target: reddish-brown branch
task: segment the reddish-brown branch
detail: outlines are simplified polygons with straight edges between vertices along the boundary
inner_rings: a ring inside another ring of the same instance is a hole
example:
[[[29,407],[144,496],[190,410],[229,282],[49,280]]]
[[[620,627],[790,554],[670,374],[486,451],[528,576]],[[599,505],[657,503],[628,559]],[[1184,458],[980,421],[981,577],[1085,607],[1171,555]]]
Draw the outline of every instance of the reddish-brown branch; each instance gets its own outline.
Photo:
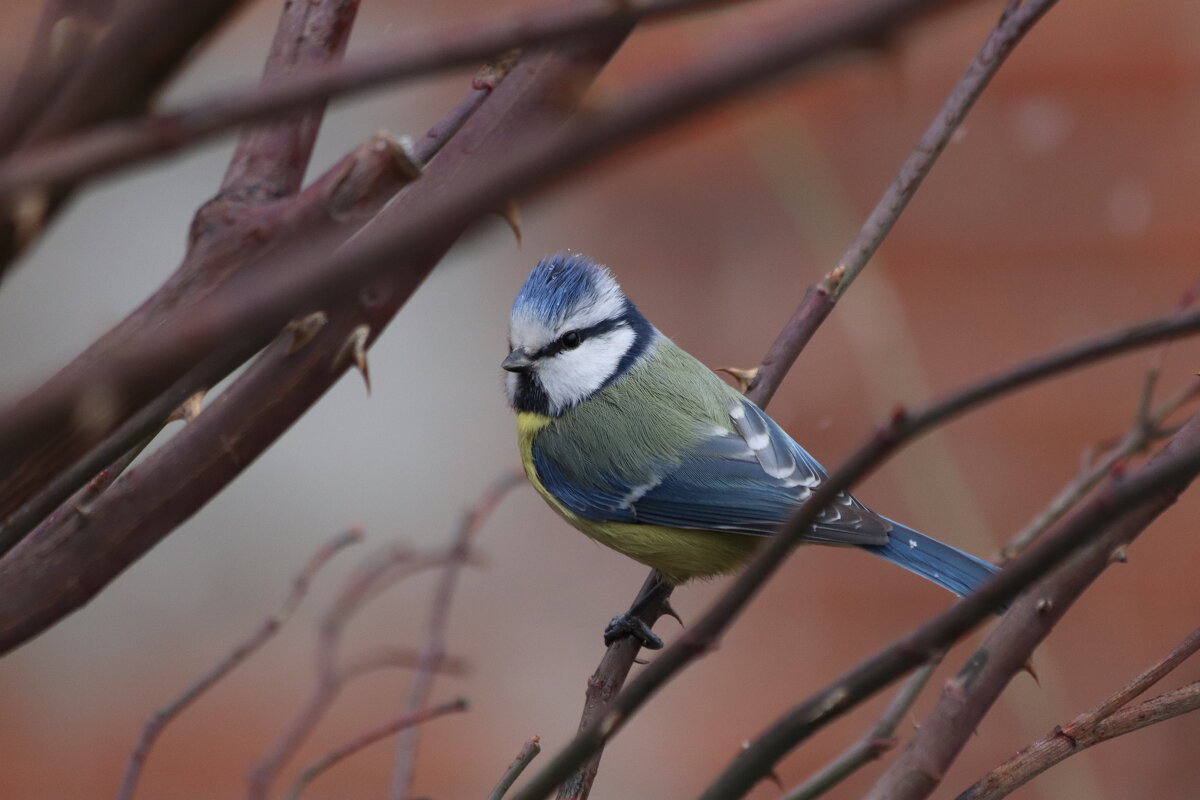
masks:
[[[311,312],[334,297],[386,276],[397,304],[401,304],[430,271],[446,244],[479,217],[505,205],[510,199],[563,178],[622,145],[713,104],[744,93],[798,65],[808,63],[862,41],[874,41],[912,17],[946,0],[862,0],[780,21],[770,39],[747,41],[681,70],[671,78],[645,85],[605,113],[597,113],[553,133],[545,131],[509,140],[503,158],[473,163],[476,168],[421,192],[405,193],[422,201],[408,205],[402,220],[380,225],[330,256],[325,247],[283,247],[250,275],[238,275],[201,304],[120,353],[107,354],[71,380],[44,387],[21,404],[0,415],[0,449],[26,445],[47,430],[67,423],[89,387],[103,386],[120,401],[127,393],[156,391],[173,381],[189,362],[231,337],[254,340],[278,330],[289,318]],[[398,263],[396,253],[407,255]],[[574,84],[559,84],[564,91]]]
[[[155,294],[59,373],[51,382],[68,379],[80,367],[106,352],[120,351],[207,293],[244,264],[263,253],[288,236],[311,229],[315,209],[330,214],[324,195],[313,194],[263,207],[262,203],[295,191],[307,166],[321,111],[316,109],[261,129],[250,130],[241,138],[219,194],[200,210],[193,225],[191,245],[180,267]],[[101,391],[99,402],[94,397],[89,426],[74,425],[49,432],[25,451],[11,452],[0,466],[0,519],[6,518],[64,476],[63,472],[153,399],[151,395],[133,395],[108,405]],[[286,3],[262,79],[269,84],[299,66],[325,63],[341,58],[358,0],[320,0],[320,2]],[[187,395],[210,387],[266,342],[234,337],[215,347],[189,379],[174,387]],[[165,415],[142,421],[140,429],[148,430],[165,419]],[[130,439],[124,436],[109,442],[109,450]]]
[[[6,153],[13,147],[70,76],[87,51],[104,31],[114,11],[116,0],[47,0],[43,5],[41,15],[26,58],[0,114],[0,153]]]
[[[243,202],[262,203],[293,195],[300,189],[324,113],[324,104],[317,104],[282,119],[250,128],[240,138],[222,183],[222,193],[237,195]],[[319,2],[291,2],[285,3],[257,90],[267,91],[306,70],[330,68],[341,62],[361,0],[323,0]]]
[[[916,800],[930,794],[1005,686],[1028,662],[1034,650],[1077,599],[1112,561],[1112,553],[1126,546],[1170,505],[1191,480],[1191,473],[1147,495],[1128,513],[1111,512],[1099,534],[1062,566],[1037,583],[1012,606],[945,690],[902,754],[889,767],[868,796],[872,800]],[[1194,416],[1136,476],[1148,473],[1183,454],[1200,451],[1200,416]],[[1116,480],[1095,500],[1086,504],[1072,519],[1105,511],[1105,503],[1131,479]]]
[[[1162,659],[1101,704],[1037,740],[959,795],[958,800],[998,800],[1061,761],[1099,742],[1195,709],[1200,706],[1200,682],[1174,691],[1127,709],[1128,704],[1200,649],[1200,629],[1196,629]]]
[[[583,35],[606,35],[626,29],[637,21],[712,4],[722,0],[632,0],[616,3],[606,0],[584,0],[453,24],[443,30],[421,31],[370,54],[351,59],[341,66],[301,72],[287,81],[228,93],[184,110],[98,129],[71,139],[51,143],[0,165],[0,196],[15,195],[30,188],[79,181],[152,156],[172,152],[230,128],[392,81],[450,67],[475,65],[511,50]]]
[[[14,111],[28,115],[14,123],[25,145],[43,142],[104,121],[128,117],[143,112],[154,95],[174,73],[195,45],[221,23],[243,0],[196,0],[182,4],[172,0],[142,0],[121,4],[111,27],[90,46],[49,97],[40,98],[40,103],[26,103]],[[6,198],[0,205],[0,274],[36,235],[71,192],[71,184],[42,187],[22,198]]]
[[[444,568],[432,599],[426,634],[419,661],[403,712],[406,717],[417,714],[428,705],[436,676],[447,657],[447,633],[450,609],[460,573],[468,558],[472,542],[479,529],[510,490],[524,482],[523,471],[513,470],[503,474],[491,484],[464,515],[458,527],[450,548],[451,557]],[[417,750],[419,731],[412,727],[399,737],[395,749],[394,765],[388,795],[391,800],[403,800],[410,795]]]
[[[265,620],[254,632],[230,651],[223,659],[202,675],[176,698],[152,714],[146,723],[127,764],[117,796],[117,800],[129,800],[133,795],[150,750],[166,726],[215,684],[264,645],[287,621],[306,594],[314,576],[336,553],[348,546],[361,540],[362,532],[357,529],[351,529],[339,534],[320,548],[308,561],[294,579],[291,590],[279,609]]]
[[[81,605],[236,476],[307,409],[353,364],[345,348],[351,337],[368,347],[415,287],[413,283],[382,282],[349,299],[326,298],[325,323],[299,350],[280,340],[269,348],[183,432],[157,451],[100,502],[85,524],[36,531],[0,562],[5,590],[0,596],[0,651],[9,648]],[[468,183],[475,171],[496,160],[552,119],[562,119],[563,80],[573,85],[585,74],[594,74],[618,43],[610,41],[545,53],[532,53],[518,64],[424,173],[421,181],[402,194],[374,224],[401,225],[432,196],[437,196],[448,182]],[[73,577],[54,586],[70,586],[69,590],[48,592],[36,587],[56,573]],[[441,253],[421,262],[424,273],[432,269]],[[454,230],[441,243],[447,250],[459,233]],[[39,566],[30,570],[30,557]]]

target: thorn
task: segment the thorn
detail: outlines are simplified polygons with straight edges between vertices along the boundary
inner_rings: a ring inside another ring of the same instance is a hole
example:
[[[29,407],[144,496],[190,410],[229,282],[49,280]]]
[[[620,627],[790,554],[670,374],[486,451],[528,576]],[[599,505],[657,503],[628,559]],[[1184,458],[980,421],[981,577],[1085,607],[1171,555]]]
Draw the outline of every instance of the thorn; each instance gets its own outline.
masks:
[[[682,628],[685,624],[680,616],[670,603],[669,600],[664,600],[661,607],[662,614],[674,618]]]
[[[515,48],[506,52],[495,60],[486,64],[478,70],[472,82],[472,89],[492,91],[499,82],[505,77],[521,54],[521,48]]]
[[[203,401],[207,391],[205,388],[191,395],[176,409],[168,416],[165,422],[182,421],[186,424],[193,422],[200,413],[202,409]]]
[[[1044,615],[1050,612],[1053,607],[1053,601],[1047,598],[1042,598],[1037,601],[1035,608],[1036,613],[1040,615]]]
[[[1116,547],[1109,555],[1108,563],[1128,563],[1127,544],[1123,544]]]
[[[498,213],[510,227],[514,234],[518,247],[522,245],[521,217],[519,208],[515,200],[511,199],[505,202],[504,206]]]
[[[44,225],[49,207],[50,198],[47,190],[43,186],[20,193],[11,207],[11,218],[13,226],[16,249],[21,252],[36,239]]]
[[[324,311],[317,311],[297,320],[293,320],[286,326],[285,331],[291,331],[292,339],[288,346],[285,355],[291,355],[301,349],[310,342],[329,320]]]
[[[719,367],[714,369],[715,372],[723,372],[733,377],[738,386],[739,390],[743,393],[747,391],[757,377],[760,368],[756,366],[750,369],[745,369],[733,367]]]
[[[364,323],[354,328],[346,340],[334,361],[335,369],[341,367],[347,359],[352,360],[353,364],[362,375],[369,396],[371,392],[371,385],[368,364],[366,354],[366,345],[369,334],[369,326]]]
[[[825,275],[819,284],[819,288],[827,293],[832,295],[837,293],[840,288],[845,276],[846,269],[845,265],[839,265]]]
[[[1021,669],[1030,675],[1040,689],[1041,686],[1040,680],[1032,661],[1032,659],[1028,659],[1023,665]]]

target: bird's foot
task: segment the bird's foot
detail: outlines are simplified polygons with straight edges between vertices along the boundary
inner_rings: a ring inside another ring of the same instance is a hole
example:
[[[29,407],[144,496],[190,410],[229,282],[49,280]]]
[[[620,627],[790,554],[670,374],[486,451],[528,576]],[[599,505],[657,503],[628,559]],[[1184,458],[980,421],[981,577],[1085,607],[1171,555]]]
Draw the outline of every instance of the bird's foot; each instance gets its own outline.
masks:
[[[646,622],[630,613],[626,612],[612,618],[604,632],[604,641],[606,646],[610,646],[615,642],[623,638],[630,637],[636,639],[645,648],[651,650],[660,650],[664,645],[663,640],[652,631],[650,626]]]

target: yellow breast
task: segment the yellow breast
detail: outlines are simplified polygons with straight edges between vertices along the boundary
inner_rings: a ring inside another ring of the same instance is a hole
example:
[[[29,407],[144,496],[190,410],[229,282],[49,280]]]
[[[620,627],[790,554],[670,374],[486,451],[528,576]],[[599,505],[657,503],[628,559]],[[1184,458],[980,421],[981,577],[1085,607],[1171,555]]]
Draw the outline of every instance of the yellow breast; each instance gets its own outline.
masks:
[[[678,584],[697,577],[708,577],[735,571],[746,561],[760,542],[761,537],[729,532],[696,530],[630,523],[592,521],[579,516],[559,502],[544,486],[537,474],[532,455],[533,442],[540,431],[552,422],[552,418],[527,412],[517,414],[518,441],[522,463],[529,481],[548,504],[573,526],[594,540],[661,572],[671,583]]]

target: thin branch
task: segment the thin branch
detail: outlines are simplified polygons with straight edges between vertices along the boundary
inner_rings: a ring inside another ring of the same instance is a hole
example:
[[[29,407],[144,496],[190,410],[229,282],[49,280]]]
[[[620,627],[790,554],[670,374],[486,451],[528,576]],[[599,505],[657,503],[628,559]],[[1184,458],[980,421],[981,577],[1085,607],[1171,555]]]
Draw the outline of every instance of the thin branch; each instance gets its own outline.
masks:
[[[411,729],[423,723],[448,714],[467,710],[467,701],[461,698],[441,705],[407,714],[360,735],[338,747],[304,769],[285,796],[285,800],[296,800],[307,785],[318,776],[341,761],[372,744],[404,730]]]
[[[532,761],[541,752],[540,737],[535,735],[525,742],[521,750],[489,794],[485,800],[501,800],[516,780]]]
[[[268,797],[271,785],[282,769],[316,728],[350,677],[360,675],[365,671],[360,663],[353,672],[339,668],[338,661],[342,635],[349,620],[365,603],[396,582],[417,572],[443,565],[449,557],[445,554],[421,555],[402,545],[393,544],[371,556],[350,576],[323,617],[319,628],[315,653],[315,677],[313,689],[291,722],[267,751],[249,771],[247,778],[247,796],[253,800],[264,800]]]
[[[838,260],[836,269],[842,270],[841,280],[835,290],[835,296],[840,296],[864,268],[913,196],[965,116],[1006,58],[1027,32],[1054,4],[1057,0],[1025,0],[1025,2],[1010,2],[1000,19],[963,75],[955,85],[945,103],[902,166],[896,178],[884,193],[859,231]]]
[[[509,470],[493,481],[463,516],[450,547],[450,557],[443,569],[431,603],[424,645],[403,713],[412,716],[427,707],[432,693],[434,680],[446,657],[446,641],[451,603],[461,570],[467,562],[473,538],[510,490],[524,482],[524,473],[519,470]],[[393,800],[402,800],[409,796],[414,773],[419,730],[412,727],[399,737],[396,744],[393,769],[388,796]]]
[[[1200,704],[1200,682],[1130,708],[1125,708],[1130,702],[1168,674],[1200,649],[1200,629],[1196,629],[1158,662],[1102,703],[1034,742],[959,795],[958,800],[998,800],[1056,764],[1096,743],[1197,708]]]
[[[1200,394],[1200,380],[1192,380],[1169,397],[1148,411],[1141,407],[1134,423],[1117,444],[1110,449],[1099,461],[1089,464],[1073,479],[1024,527],[1001,548],[1000,555],[1002,563],[1011,560],[1048,529],[1113,472],[1117,465],[1145,450],[1148,445],[1161,436],[1161,426],[1174,412]]]
[[[809,530],[823,508],[912,439],[974,408],[1016,390],[1126,349],[1129,330],[1026,362],[952,394],[912,414],[898,409],[891,422],[858,448],[806,501],[776,535],[767,540],[725,593],[672,646],[662,652],[612,703],[606,714],[582,732],[543,769],[518,797],[522,800],[540,800],[606,742],[663,683],[713,646],[719,636]],[[1134,490],[1149,491],[1190,472],[1200,453],[1172,463],[1170,468],[1150,470],[1142,481],[1132,478],[1088,507],[1104,509],[1079,516],[1055,536],[1045,540],[973,594],[904,639],[845,675],[841,681],[787,715],[750,760],[746,751],[739,759],[751,771],[722,778],[710,788],[710,798],[735,797],[756,769],[759,777],[792,746],[901,674],[929,659],[1012,598],[1016,593],[1048,571],[1109,518],[1110,508],[1127,508],[1137,497]],[[1174,314],[1153,324],[1173,329],[1164,338],[1176,335],[1181,318]]]
[[[1194,415],[1160,452],[1130,478],[1110,481],[1103,491],[1057,528],[1057,536],[1072,528],[1080,517],[1107,515],[1096,536],[1056,570],[1041,580],[1014,604],[986,636],[955,679],[950,682],[903,753],[892,763],[867,797],[871,800],[920,800],[934,790],[983,717],[1014,675],[1025,668],[1034,650],[1087,588],[1146,527],[1171,505],[1193,476],[1188,473],[1171,485],[1143,496],[1140,503],[1132,508],[1107,508],[1108,500],[1138,478],[1187,454],[1200,452],[1200,415]]]
[[[362,530],[352,528],[337,535],[315,552],[294,579],[290,592],[277,611],[266,619],[251,635],[237,645],[221,660],[183,691],[177,698],[153,713],[147,721],[128,761],[117,795],[117,800],[131,800],[150,750],[166,726],[210,688],[260,648],[280,630],[304,598],[315,575],[333,556],[346,547],[361,540]]]
[[[707,789],[700,800],[731,800],[740,797],[765,775],[784,754],[865,698],[933,654],[943,650],[1000,608],[1002,608],[1020,591],[1048,574],[1070,556],[1070,565],[1058,573],[1073,571],[1086,584],[1088,577],[1075,568],[1094,566],[1097,551],[1104,563],[1115,541],[1133,537],[1169,504],[1200,470],[1200,417],[1193,418],[1156,459],[1123,481],[1110,485],[1054,531],[970,595],[855,667],[827,687],[787,712],[761,734]],[[1047,578],[1008,610],[993,634],[1002,627],[1011,632],[1024,626],[1034,638],[1061,613],[1052,602],[1042,603],[1043,591],[1055,581]],[[967,685],[980,671],[1011,668],[1005,678],[1022,668],[1027,658],[1012,663],[1009,657],[1015,650],[990,650],[990,659],[998,659],[1002,651],[1004,664],[990,660],[986,653],[969,662],[967,669],[943,692],[939,705],[978,686]],[[908,797],[908,786],[899,786],[887,780],[891,774],[902,774],[917,781],[936,781],[931,771],[909,770],[908,756],[919,751],[917,744],[933,726],[926,723],[877,784],[877,789],[886,785],[889,798]],[[961,717],[954,720],[962,741],[970,736],[979,717],[958,707]],[[857,471],[857,455],[846,465],[849,473]],[[1077,587],[1062,584],[1064,600]],[[858,451],[867,456],[871,445]]]
[[[895,746],[895,731],[901,720],[915,702],[939,663],[940,659],[929,663],[914,671],[900,688],[874,726],[860,739],[825,767],[783,796],[780,800],[813,800],[829,791],[862,767],[881,756]]]
[[[373,53],[351,59],[339,66],[303,71],[283,82],[233,91],[181,110],[100,129],[23,153],[21,158],[0,164],[0,196],[15,195],[30,189],[91,178],[114,169],[189,146],[222,131],[250,122],[267,118],[393,81],[452,67],[471,66],[508,51],[585,35],[603,35],[624,29],[641,19],[663,16],[728,0],[631,0],[615,3],[610,0],[587,0],[583,2],[560,3],[516,14],[507,13],[463,23],[457,22],[440,30],[417,32]]]

